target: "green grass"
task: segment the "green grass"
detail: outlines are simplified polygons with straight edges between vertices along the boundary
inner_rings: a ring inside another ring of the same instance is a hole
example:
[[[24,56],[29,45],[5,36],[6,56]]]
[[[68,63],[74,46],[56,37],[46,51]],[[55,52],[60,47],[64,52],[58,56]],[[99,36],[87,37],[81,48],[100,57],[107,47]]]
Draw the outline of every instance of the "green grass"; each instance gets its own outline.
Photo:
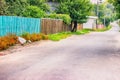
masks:
[[[54,41],[58,41],[62,39],[64,39],[72,35],[80,35],[88,33],[94,30],[88,29],[82,29],[84,30],[80,30],[75,32],[63,32],[54,34],[50,34],[49,37],[50,40]]]
[[[49,37],[50,40],[54,41],[58,41],[62,39],[64,39],[72,35],[81,35],[95,31],[98,32],[103,32],[108,30],[111,29],[111,26],[106,27],[108,28],[94,30],[90,29],[85,29],[74,32],[63,32],[54,34],[50,34]]]
[[[58,41],[62,39],[64,39],[72,35],[81,35],[95,31],[98,32],[103,32],[108,30],[111,29],[111,26],[106,27],[108,28],[94,30],[92,29],[85,29],[74,32],[64,32],[53,34],[48,35],[50,40],[54,41]]]
[[[60,32],[62,33],[58,33],[49,35],[49,39],[53,41],[58,41],[62,39],[64,39],[70,36],[71,36],[71,32]]]
[[[90,32],[94,30],[90,29],[82,29],[84,30],[80,30],[72,33],[72,34],[79,35],[85,34]]]

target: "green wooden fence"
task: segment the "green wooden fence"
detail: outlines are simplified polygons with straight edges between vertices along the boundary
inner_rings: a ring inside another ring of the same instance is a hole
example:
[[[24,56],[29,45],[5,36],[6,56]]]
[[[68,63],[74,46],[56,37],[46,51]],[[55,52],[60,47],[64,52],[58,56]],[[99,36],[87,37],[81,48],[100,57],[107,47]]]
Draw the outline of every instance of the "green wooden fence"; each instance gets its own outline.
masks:
[[[8,34],[11,33],[18,35],[19,35],[25,32],[32,33],[40,33],[41,29],[40,31],[41,27],[40,29],[41,25],[40,27],[41,23],[41,19],[35,18],[27,18],[23,17],[11,16],[0,16],[0,36],[3,36]]]

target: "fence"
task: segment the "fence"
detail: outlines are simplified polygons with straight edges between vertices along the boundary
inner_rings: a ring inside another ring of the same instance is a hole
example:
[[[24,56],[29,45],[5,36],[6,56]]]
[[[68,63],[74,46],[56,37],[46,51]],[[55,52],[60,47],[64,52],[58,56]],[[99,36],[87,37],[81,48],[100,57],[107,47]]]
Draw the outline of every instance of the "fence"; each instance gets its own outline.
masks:
[[[41,32],[46,34],[59,33],[57,32],[69,31],[71,29],[66,25],[65,25],[63,21],[59,19],[42,19],[41,25],[42,23],[41,28]]]
[[[77,29],[78,30],[82,30],[83,28],[83,24],[78,24]]]
[[[0,16],[0,36],[3,36],[9,33],[13,33],[19,35],[25,32],[34,33],[40,33],[40,28],[41,30],[40,26],[41,24],[40,23],[40,19],[34,18],[26,18],[22,17],[8,16]]]
[[[51,34],[60,32],[69,31],[70,31],[70,27],[68,25],[64,24],[64,22],[60,19],[48,19],[48,18],[46,19],[42,18],[44,19],[32,18],[19,17],[11,16],[0,16],[0,36],[3,36],[9,33],[11,33],[19,35],[25,32],[32,33],[39,33],[41,32],[47,34]],[[82,29],[82,25],[79,24],[78,26],[78,30],[81,30]]]

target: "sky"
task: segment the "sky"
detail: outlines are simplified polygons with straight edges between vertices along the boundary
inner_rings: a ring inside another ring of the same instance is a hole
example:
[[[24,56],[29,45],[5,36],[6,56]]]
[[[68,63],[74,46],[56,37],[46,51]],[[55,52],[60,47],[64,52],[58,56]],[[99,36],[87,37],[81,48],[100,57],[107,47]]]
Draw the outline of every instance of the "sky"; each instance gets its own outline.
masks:
[[[97,3],[97,0],[89,0],[93,3]],[[104,1],[106,0],[101,0]]]

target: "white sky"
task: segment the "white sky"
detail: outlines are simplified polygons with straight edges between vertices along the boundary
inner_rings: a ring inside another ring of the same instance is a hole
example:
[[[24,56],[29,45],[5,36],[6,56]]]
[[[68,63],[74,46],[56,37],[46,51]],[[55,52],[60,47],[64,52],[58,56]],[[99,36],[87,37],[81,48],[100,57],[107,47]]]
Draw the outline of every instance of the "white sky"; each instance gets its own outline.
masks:
[[[89,0],[93,3],[97,3],[97,0]],[[104,1],[106,0],[101,0]]]

